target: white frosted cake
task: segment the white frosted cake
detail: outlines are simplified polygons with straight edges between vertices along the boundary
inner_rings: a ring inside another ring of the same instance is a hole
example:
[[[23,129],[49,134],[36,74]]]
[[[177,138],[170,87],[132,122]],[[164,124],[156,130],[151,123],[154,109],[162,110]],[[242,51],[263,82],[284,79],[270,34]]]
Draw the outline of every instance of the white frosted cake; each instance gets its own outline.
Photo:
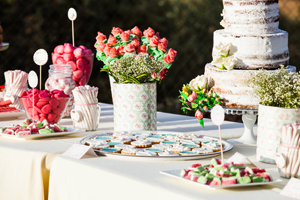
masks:
[[[252,93],[252,88],[247,87],[243,82],[248,76],[250,71],[254,71],[260,69],[267,69],[271,71],[277,69],[282,65],[289,65],[288,33],[282,30],[278,29],[279,21],[279,17],[278,0],[223,0],[223,19],[221,23],[225,29],[215,31],[213,48],[212,52],[213,62],[205,66],[205,76],[208,77],[210,89],[221,97],[226,107],[241,108],[257,108],[259,101]],[[295,67],[289,66],[288,70],[295,71]]]

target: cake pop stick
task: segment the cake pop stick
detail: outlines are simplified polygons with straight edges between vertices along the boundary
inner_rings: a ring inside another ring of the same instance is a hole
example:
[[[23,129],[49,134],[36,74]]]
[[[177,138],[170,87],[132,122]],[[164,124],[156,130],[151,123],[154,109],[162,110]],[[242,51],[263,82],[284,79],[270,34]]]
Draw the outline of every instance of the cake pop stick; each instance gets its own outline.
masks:
[[[43,49],[38,49],[40,50],[37,50],[34,54],[33,58],[35,63],[40,66],[40,90],[42,90],[42,65],[45,65],[48,60],[48,56],[47,52]]]
[[[224,109],[219,105],[215,105],[217,106],[214,106],[211,112],[211,118],[213,123],[218,126],[219,131],[219,135],[221,147],[221,154],[222,166],[224,162],[223,153],[223,147],[222,142],[221,129],[220,125],[224,122],[225,114],[223,113],[225,113]]]
[[[77,13],[75,9],[74,8],[70,8],[68,11],[68,17],[70,21],[71,19],[72,25],[72,43],[74,47],[75,45],[75,41],[74,37],[75,39],[74,32],[74,22],[77,17]]]
[[[38,83],[38,79],[37,75],[34,71],[30,71],[28,77],[29,86],[32,88],[33,94],[33,111],[32,116],[33,122],[35,118],[34,117],[34,95],[35,97],[34,92],[34,90]]]

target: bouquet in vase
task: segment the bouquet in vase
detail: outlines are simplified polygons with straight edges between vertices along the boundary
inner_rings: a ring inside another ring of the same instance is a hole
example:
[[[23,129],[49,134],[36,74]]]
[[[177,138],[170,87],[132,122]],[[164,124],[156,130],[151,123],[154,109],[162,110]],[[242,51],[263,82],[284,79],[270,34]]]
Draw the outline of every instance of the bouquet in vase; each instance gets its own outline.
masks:
[[[122,29],[113,27],[111,34],[108,38],[102,32],[98,32],[96,39],[95,47],[97,51],[96,57],[100,62],[100,60],[105,64],[101,71],[104,71],[114,78],[117,83],[139,83],[160,81],[165,78],[167,71],[171,66],[177,54],[177,51],[167,48],[168,42],[167,38],[160,38],[158,31],[157,33],[150,27],[142,32],[140,30],[137,26],[132,29],[124,31]]]

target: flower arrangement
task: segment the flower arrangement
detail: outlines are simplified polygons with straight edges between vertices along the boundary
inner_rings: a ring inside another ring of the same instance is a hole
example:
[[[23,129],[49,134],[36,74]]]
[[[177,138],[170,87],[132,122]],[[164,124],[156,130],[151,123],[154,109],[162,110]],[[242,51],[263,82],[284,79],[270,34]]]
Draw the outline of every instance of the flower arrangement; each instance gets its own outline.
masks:
[[[213,59],[212,64],[219,68],[219,69],[224,70],[230,70],[234,69],[234,65],[236,64],[237,60],[233,53],[232,52],[232,47],[233,47],[231,43],[227,44],[220,43],[217,47],[219,56]]]
[[[104,64],[103,69],[107,68],[114,65],[116,61],[122,59],[120,58],[125,57],[142,54],[148,54],[156,60],[161,62],[165,69],[168,70],[171,66],[178,52],[171,48],[167,50],[168,40],[165,38],[160,38],[158,31],[157,33],[150,27],[142,32],[140,30],[136,25],[133,29],[124,31],[122,29],[114,27],[111,32],[112,34],[107,38],[103,33],[99,32],[96,38],[95,49],[96,47],[97,52],[96,56],[99,61],[101,60]]]
[[[208,90],[208,83],[207,78],[203,75],[200,76],[195,77],[197,78],[191,80],[189,84],[183,85],[182,91],[178,91],[180,92],[180,94],[179,98],[182,103],[182,108],[181,108],[186,115],[188,111],[192,111],[195,112],[195,116],[199,122],[204,129],[203,112],[207,111],[217,104],[220,105],[222,103],[220,98],[217,94],[211,93]]]
[[[300,108],[300,74],[298,73],[289,72],[283,65],[279,69],[272,73],[268,72],[267,70],[261,69],[255,73],[251,72],[248,79],[245,81],[247,85],[253,88],[254,93],[260,100],[260,104],[268,106],[280,107],[287,108]]]
[[[4,92],[3,91],[5,87],[5,85],[0,85],[0,92]]]
[[[140,54],[134,56],[132,55],[127,57],[123,57],[116,61],[112,66],[110,64],[108,67],[101,70],[106,72],[112,77],[113,77],[116,83],[134,83],[138,84],[143,83],[148,83],[155,82],[163,80],[166,76],[167,70],[160,61],[154,59],[148,54],[144,54],[140,53]]]

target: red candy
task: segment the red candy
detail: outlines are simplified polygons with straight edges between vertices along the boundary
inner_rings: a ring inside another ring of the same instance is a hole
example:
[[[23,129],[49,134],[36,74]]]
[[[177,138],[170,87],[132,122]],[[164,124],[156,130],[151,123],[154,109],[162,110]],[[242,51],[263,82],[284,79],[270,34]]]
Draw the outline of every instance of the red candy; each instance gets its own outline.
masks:
[[[50,124],[58,123],[62,115],[67,103],[69,99],[64,97],[69,97],[69,95],[67,95],[62,91],[58,90],[54,90],[50,92],[48,90],[40,91],[36,89],[34,90],[35,96],[35,100],[34,98],[35,103],[34,112],[34,119],[37,121],[43,121],[45,118]],[[25,108],[27,112],[28,117],[32,119],[32,114],[33,110],[32,106],[32,102],[33,90],[28,90],[30,91],[26,91],[21,94],[22,97],[32,97],[30,98],[21,98],[21,101]]]
[[[52,60],[53,64],[60,65],[71,65],[71,69],[73,70],[73,80],[75,81],[76,85],[77,86],[82,85],[86,85],[89,79],[92,70],[93,62],[93,53],[91,49],[87,49],[85,46],[81,45],[78,47],[74,47],[72,44],[66,43],[63,45],[59,45],[55,47],[54,52],[52,55]]]

